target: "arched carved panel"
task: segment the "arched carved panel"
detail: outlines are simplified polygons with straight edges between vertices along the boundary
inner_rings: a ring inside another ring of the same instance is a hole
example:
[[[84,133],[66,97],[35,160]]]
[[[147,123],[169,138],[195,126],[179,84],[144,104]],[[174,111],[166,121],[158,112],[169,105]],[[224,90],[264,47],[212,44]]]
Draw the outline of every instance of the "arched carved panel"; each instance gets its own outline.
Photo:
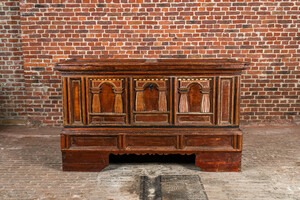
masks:
[[[178,78],[178,95],[177,100],[178,112],[176,115],[176,123],[183,125],[188,125],[192,124],[197,125],[208,125],[213,123],[213,115],[211,105],[212,97],[212,93],[211,78]]]
[[[178,89],[180,97],[179,102],[179,112],[183,113],[192,112],[199,112],[206,113],[210,112],[210,92],[211,88],[210,83],[210,79],[179,79],[179,87]]]
[[[163,112],[167,111],[168,104],[167,101],[167,85],[166,81],[169,79],[134,79],[135,81],[135,92],[136,90],[135,99],[135,105],[136,111],[154,111],[154,110]]]
[[[90,94],[88,96],[89,109],[88,110],[89,114],[88,123],[92,125],[121,124],[128,122],[127,117],[125,113],[126,112],[126,87],[125,89],[126,82],[124,79],[106,78],[100,78],[96,79],[92,78],[89,81],[89,90]]]
[[[189,112],[201,112],[201,105],[202,99],[201,86],[198,84],[194,83],[189,87],[188,98],[188,104]]]
[[[113,86],[112,85],[108,83],[105,83],[101,85],[100,100],[101,108],[101,112],[104,113],[110,113],[114,112],[115,92],[114,94]]]
[[[169,124],[170,120],[170,112],[168,108],[169,106],[170,95],[169,84],[170,84],[169,79],[161,78],[146,78],[144,79],[133,79],[133,85],[135,93],[133,96],[134,102],[133,122],[137,124],[149,124],[153,125],[158,124]]]

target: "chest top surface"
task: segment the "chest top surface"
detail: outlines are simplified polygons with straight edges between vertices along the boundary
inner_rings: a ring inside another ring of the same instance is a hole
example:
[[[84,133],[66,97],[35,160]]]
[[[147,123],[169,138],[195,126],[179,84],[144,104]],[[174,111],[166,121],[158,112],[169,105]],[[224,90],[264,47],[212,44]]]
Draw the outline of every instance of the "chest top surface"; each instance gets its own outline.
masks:
[[[192,71],[215,70],[227,70],[240,71],[247,68],[248,64],[249,63],[245,62],[229,59],[71,59],[56,64],[56,69],[60,71],[67,72],[85,72],[89,71],[116,72],[137,72],[141,71],[145,72],[162,71]]]

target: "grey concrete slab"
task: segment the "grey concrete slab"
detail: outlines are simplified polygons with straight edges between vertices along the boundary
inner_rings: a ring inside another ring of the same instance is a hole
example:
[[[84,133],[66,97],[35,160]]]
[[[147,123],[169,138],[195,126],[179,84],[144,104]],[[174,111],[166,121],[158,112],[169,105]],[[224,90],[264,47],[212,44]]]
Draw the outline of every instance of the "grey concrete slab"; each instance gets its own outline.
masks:
[[[0,126],[0,199],[74,199],[104,200],[108,199],[121,200],[134,200],[140,198],[140,184],[141,176],[155,177],[164,176],[172,177],[177,176],[192,177],[186,180],[182,179],[180,184],[175,180],[174,185],[170,186],[173,182],[167,179],[162,182],[162,196],[166,198],[177,198],[169,194],[167,192],[177,187],[183,188],[185,184],[189,191],[194,191],[202,185],[209,200],[231,200],[235,199],[240,200],[248,199],[269,200],[273,199],[300,200],[300,126],[280,127],[244,127],[244,147],[241,172],[202,172],[191,163],[132,163],[112,164],[101,172],[61,172],[61,158],[59,138],[60,128],[29,128],[17,126]],[[191,184],[192,179],[197,176],[201,178],[202,183]]]

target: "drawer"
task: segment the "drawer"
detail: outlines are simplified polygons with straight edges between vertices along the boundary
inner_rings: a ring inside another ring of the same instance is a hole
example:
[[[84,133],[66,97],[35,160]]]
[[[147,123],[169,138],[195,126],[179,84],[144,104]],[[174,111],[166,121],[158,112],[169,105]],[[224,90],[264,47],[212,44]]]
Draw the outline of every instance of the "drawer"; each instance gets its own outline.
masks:
[[[103,136],[79,135],[71,135],[73,136],[68,136],[69,138],[69,145],[71,149],[81,148],[85,148],[104,149],[117,149],[119,145],[118,138],[118,136]]]
[[[139,150],[143,149],[147,149],[147,147],[152,149],[156,149],[156,150],[160,148],[165,149],[176,149],[176,147],[177,141],[176,136],[149,136],[145,135],[141,136],[131,136],[131,135],[126,137],[125,144],[126,148],[131,150],[135,149]]]
[[[229,135],[222,135],[218,136],[214,135],[215,136],[203,135],[186,135],[184,136],[183,137],[183,144],[184,148],[226,148],[230,148],[230,149],[234,148],[234,137],[238,137],[237,136]]]

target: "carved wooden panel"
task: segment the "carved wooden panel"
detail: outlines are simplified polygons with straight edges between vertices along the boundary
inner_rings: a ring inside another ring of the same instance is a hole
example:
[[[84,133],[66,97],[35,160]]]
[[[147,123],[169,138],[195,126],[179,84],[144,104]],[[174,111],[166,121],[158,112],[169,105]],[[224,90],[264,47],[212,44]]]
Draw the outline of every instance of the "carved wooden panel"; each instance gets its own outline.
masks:
[[[219,117],[218,115],[219,122],[217,122],[221,125],[229,125],[233,124],[233,116],[234,112],[233,108],[234,98],[234,78],[232,77],[221,77],[219,83]]]
[[[89,118],[88,123],[92,125],[97,125],[118,124],[126,124],[127,122],[126,108],[127,102],[127,91],[126,86],[125,88],[126,83],[125,79],[113,78],[91,78],[87,80],[89,81],[88,88],[89,95],[88,96],[89,108],[88,110],[89,114]]]
[[[202,89],[200,85],[195,83],[194,83],[192,84],[191,85],[188,94],[188,103],[187,103],[189,110],[189,112],[201,112],[201,105],[203,93],[202,95],[201,90]]]
[[[100,103],[101,113],[112,113],[116,111],[114,111],[115,99],[114,86],[108,83],[104,82],[100,87],[100,93],[99,91],[100,99]],[[123,107],[122,102],[121,103],[121,107]]]
[[[212,89],[212,78],[177,78],[177,91],[176,95],[177,95],[176,122],[182,125],[209,125],[213,123],[212,99],[213,94]]]
[[[64,96],[65,102],[67,99],[67,104],[66,108],[64,112],[66,117],[65,124],[76,125],[82,125],[84,124],[84,120],[83,115],[84,117],[83,110],[83,99],[82,92],[83,94],[82,85],[82,79],[80,78],[66,78],[64,82],[65,91]]]
[[[170,118],[170,111],[169,107],[170,95],[170,91],[169,87],[170,83],[169,79],[165,78],[147,78],[143,79],[135,78],[133,80],[133,89],[134,87],[133,96],[133,104],[134,108],[133,115],[133,120],[135,124],[150,124],[155,125],[155,123],[162,124],[169,124]]]

